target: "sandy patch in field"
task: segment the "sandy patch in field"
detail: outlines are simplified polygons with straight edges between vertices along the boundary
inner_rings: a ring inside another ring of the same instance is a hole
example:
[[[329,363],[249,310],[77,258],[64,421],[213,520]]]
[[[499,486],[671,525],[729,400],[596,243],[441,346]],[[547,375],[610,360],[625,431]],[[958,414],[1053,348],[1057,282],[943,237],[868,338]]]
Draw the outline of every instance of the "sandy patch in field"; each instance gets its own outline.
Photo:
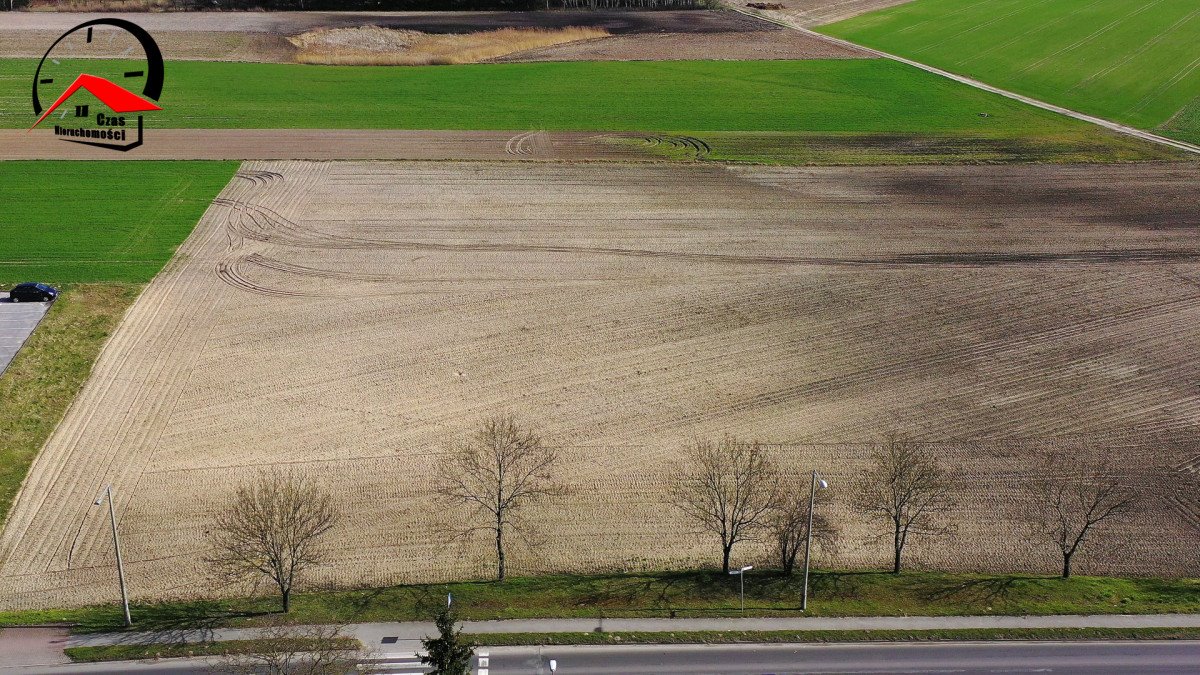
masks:
[[[277,162],[245,164],[175,258],[137,301],[95,365],[94,374],[37,460],[0,541],[0,609],[108,602],[115,594],[108,523],[90,503],[105,482],[116,485],[130,586],[138,600],[222,592],[203,580],[204,532],[228,490],[266,464],[306,466],[331,489],[349,516],[334,540],[335,558],[314,581],[346,586],[487,576],[487,541],[464,549],[438,546],[428,476],[444,441],[467,432],[480,417],[505,408],[536,422],[563,448],[563,476],[575,492],[543,511],[551,546],[512,551],[513,573],[682,567],[716,564],[716,548],[658,500],[688,437],[732,432],[771,441],[797,473],[818,466],[838,490],[833,509],[845,532],[841,550],[823,566],[883,565],[888,548],[846,503],[868,452],[861,443],[893,428],[928,437],[962,481],[957,539],[913,546],[911,563],[941,569],[1054,571],[1053,549],[1030,543],[1022,485],[1035,470],[1033,451],[1090,452],[1117,458],[1150,503],[1146,513],[1081,555],[1078,573],[1186,575],[1197,569],[1196,504],[1178,481],[1195,476],[1200,288],[1200,207],[1196,166],[808,169],[642,165]],[[738,558],[762,565],[766,550],[747,545]]]
[[[299,49],[294,59],[302,63],[344,65],[442,65],[475,63],[524,51],[586,40],[595,40],[610,36],[603,28],[573,27],[551,29],[537,28],[504,28],[460,34],[437,34],[369,26],[356,28],[338,28],[309,31],[287,39]]]
[[[789,30],[762,30],[751,32],[733,32],[720,34],[676,33],[623,35],[524,51],[495,60],[510,62],[551,61],[712,60],[772,60],[840,58],[872,58],[868,53],[822,40],[806,34]]]

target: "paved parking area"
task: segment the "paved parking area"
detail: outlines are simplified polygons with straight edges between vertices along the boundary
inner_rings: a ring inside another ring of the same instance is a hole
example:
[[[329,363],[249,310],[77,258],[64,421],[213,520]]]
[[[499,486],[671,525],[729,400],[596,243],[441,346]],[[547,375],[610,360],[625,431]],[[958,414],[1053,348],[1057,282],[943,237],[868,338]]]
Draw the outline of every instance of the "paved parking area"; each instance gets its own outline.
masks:
[[[3,373],[19,349],[35,328],[48,309],[50,303],[10,303],[7,292],[0,292],[0,373]]]

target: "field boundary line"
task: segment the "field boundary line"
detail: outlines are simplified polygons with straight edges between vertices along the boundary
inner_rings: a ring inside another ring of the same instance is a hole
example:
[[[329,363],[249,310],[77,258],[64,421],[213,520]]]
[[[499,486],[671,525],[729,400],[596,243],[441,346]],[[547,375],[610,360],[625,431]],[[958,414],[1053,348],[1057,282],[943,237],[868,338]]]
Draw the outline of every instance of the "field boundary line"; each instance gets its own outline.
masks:
[[[727,4],[734,11],[815,37],[840,46],[861,50],[879,57],[901,63],[969,86],[1014,100],[1051,112],[1099,126],[1115,132],[1150,142],[1171,147],[1191,154],[1200,155],[1200,146],[1166,137],[1109,120],[1080,112],[1017,93],[897,55],[817,32],[782,19],[778,19]]]

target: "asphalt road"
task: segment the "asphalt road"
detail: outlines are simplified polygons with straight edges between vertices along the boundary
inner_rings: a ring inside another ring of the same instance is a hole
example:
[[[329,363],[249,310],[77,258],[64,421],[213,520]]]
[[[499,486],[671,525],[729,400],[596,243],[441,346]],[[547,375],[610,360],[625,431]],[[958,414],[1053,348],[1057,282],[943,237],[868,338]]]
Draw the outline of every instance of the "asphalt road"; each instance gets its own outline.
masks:
[[[1123,674],[1127,673],[1200,674],[1200,641],[1142,641],[1138,642],[1035,643],[1029,642],[984,643],[913,643],[809,645],[636,645],[609,647],[525,647],[481,648],[473,673],[479,675],[550,675],[549,660],[556,660],[556,675],[629,675],[641,673],[660,675],[765,675],[841,673],[986,673]],[[36,674],[110,674],[177,675],[187,673],[213,673],[212,664],[199,659],[140,664],[123,663],[82,665],[27,669],[21,672]],[[396,658],[369,672],[396,674],[424,673],[410,658]]]
[[[38,324],[49,307],[49,303],[10,303],[7,292],[0,292],[0,374],[4,371],[16,353]]]

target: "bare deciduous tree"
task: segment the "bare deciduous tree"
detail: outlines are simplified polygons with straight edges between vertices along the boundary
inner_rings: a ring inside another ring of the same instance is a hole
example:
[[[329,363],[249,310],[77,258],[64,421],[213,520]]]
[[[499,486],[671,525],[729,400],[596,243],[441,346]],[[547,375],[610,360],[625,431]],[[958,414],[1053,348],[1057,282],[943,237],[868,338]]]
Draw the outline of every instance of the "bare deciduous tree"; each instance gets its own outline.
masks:
[[[510,530],[529,534],[530,530],[520,515],[526,505],[545,498],[565,494],[565,488],[555,482],[553,472],[558,461],[557,452],[545,445],[541,437],[532,429],[523,427],[510,415],[501,415],[484,420],[469,440],[451,449],[438,464],[436,472],[436,491],[442,501],[452,504],[467,504],[471,509],[472,521],[457,529],[464,535],[483,530],[494,535],[498,580],[503,581],[506,577],[505,536]]]
[[[1136,505],[1136,492],[1123,481],[1121,472],[1114,471],[1106,462],[1090,462],[1075,455],[1050,455],[1043,461],[1038,478],[1031,482],[1035,506],[1043,533],[1057,545],[1062,556],[1062,578],[1070,578],[1072,559],[1088,538],[1100,531],[1106,523],[1120,519],[1133,511]]]
[[[216,672],[231,672],[260,675],[347,675],[360,672],[357,664],[370,655],[362,653],[361,643],[343,634],[343,627],[335,625],[290,625],[276,621],[263,628],[258,640],[254,642],[253,647],[217,665]]]
[[[728,573],[732,549],[737,543],[752,538],[764,525],[772,507],[778,480],[774,467],[762,445],[756,442],[742,441],[727,435],[719,443],[697,438],[687,452],[688,466],[676,476],[670,487],[669,499],[690,518],[719,537],[722,550],[722,570]]]
[[[325,553],[320,544],[322,537],[334,527],[338,519],[331,496],[298,471],[273,469],[262,473],[253,481],[238,488],[231,503],[218,517],[211,534],[212,551],[208,558],[218,574],[231,581],[253,577],[256,583],[267,580],[275,585],[280,593],[283,613],[289,611],[291,593],[298,579],[305,570],[323,561]]]
[[[767,527],[783,572],[789,575],[793,573],[797,557],[805,547],[809,524],[809,486],[802,481],[793,484],[781,485],[766,522]],[[824,509],[832,502],[831,491],[825,489],[817,491],[813,497],[812,532],[813,541],[825,551],[836,551],[838,530]]]
[[[854,501],[856,506],[865,513],[886,518],[891,524],[893,539],[893,573],[900,573],[902,565],[902,553],[911,536],[939,536],[949,532],[949,528],[940,522],[941,516],[955,506],[950,493],[951,481],[936,459],[924,453],[918,444],[896,435],[889,435],[874,451],[862,485]]]

